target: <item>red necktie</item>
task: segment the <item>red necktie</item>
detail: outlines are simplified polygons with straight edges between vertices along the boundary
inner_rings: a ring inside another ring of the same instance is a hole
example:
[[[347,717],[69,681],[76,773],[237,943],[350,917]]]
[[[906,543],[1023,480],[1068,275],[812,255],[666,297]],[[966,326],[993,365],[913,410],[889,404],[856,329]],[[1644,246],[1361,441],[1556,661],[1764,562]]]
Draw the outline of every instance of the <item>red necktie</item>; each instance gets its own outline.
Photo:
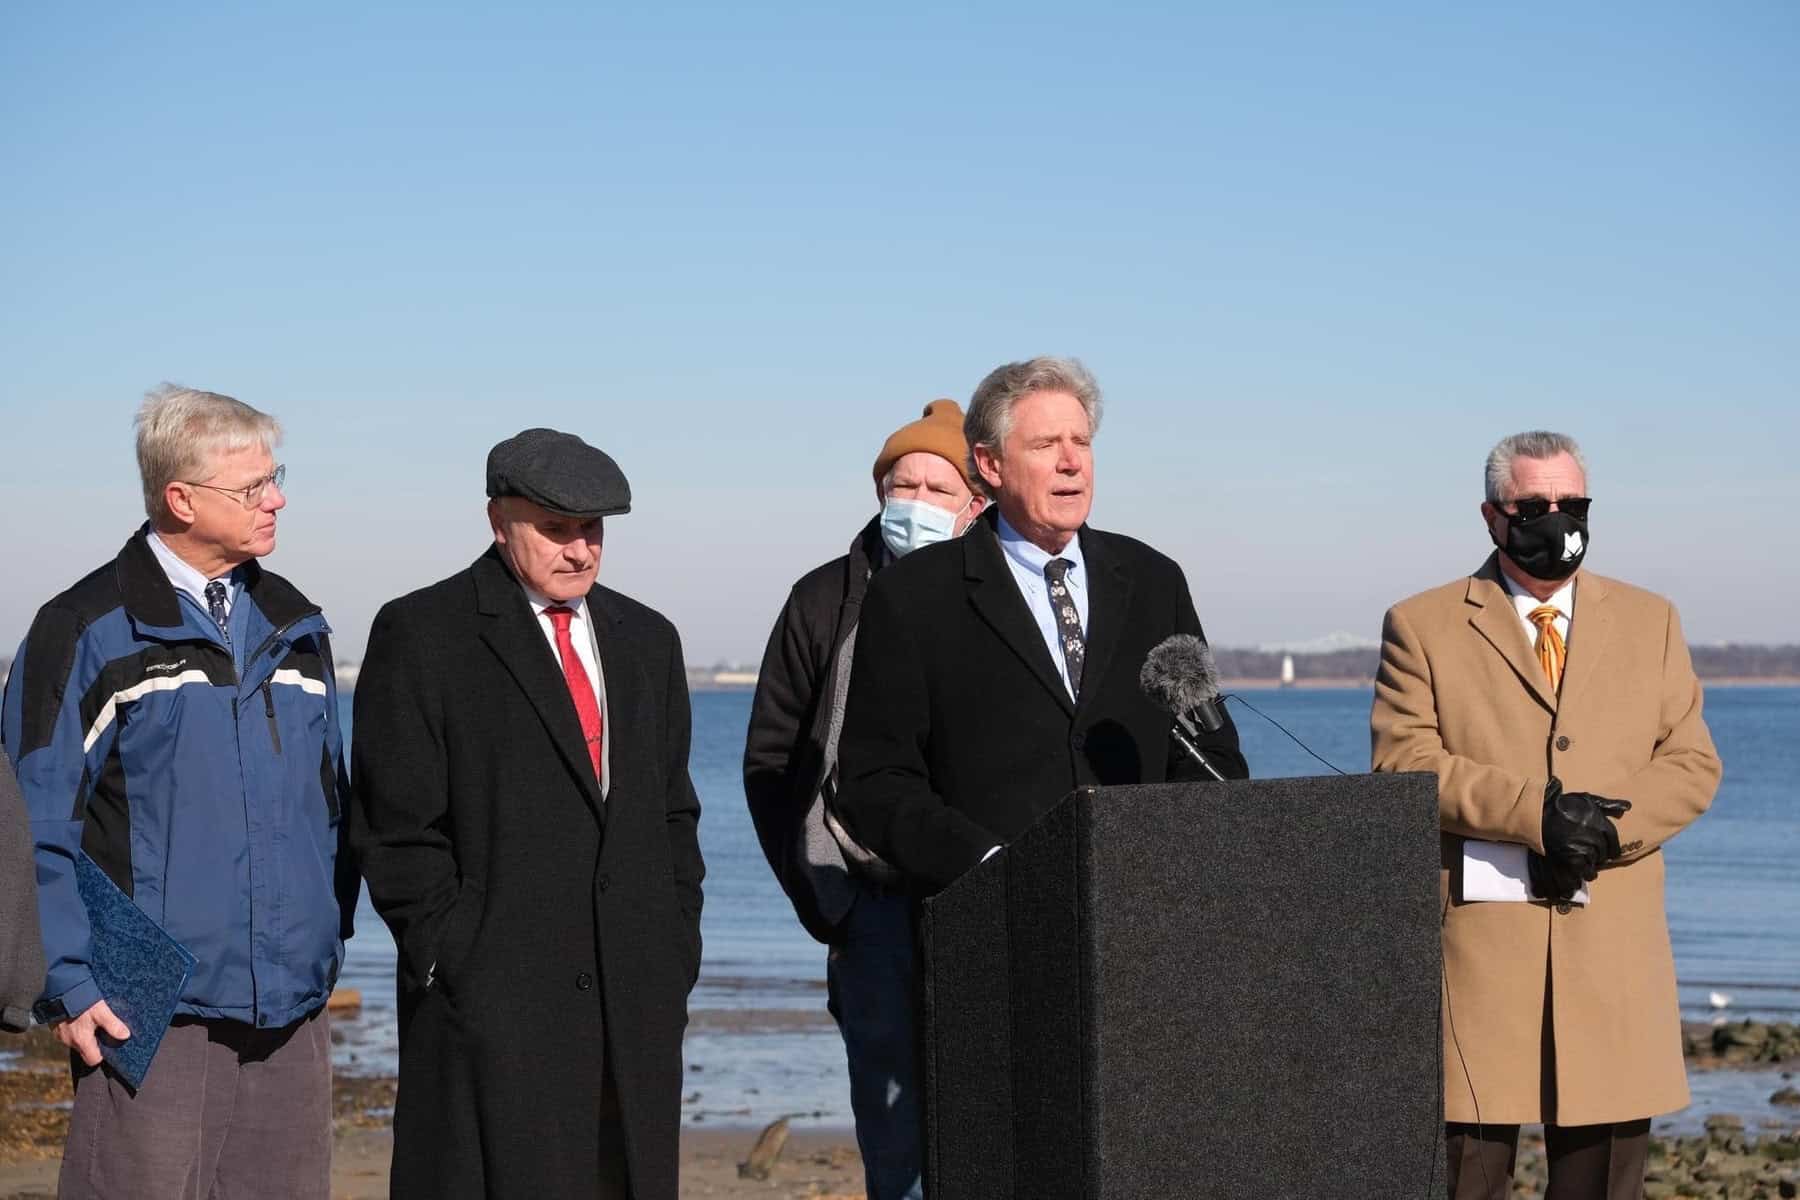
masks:
[[[601,780],[601,758],[603,735],[603,719],[594,689],[572,643],[570,625],[574,613],[569,607],[555,606],[544,610],[553,622],[557,649],[566,683],[577,713],[597,782]]]

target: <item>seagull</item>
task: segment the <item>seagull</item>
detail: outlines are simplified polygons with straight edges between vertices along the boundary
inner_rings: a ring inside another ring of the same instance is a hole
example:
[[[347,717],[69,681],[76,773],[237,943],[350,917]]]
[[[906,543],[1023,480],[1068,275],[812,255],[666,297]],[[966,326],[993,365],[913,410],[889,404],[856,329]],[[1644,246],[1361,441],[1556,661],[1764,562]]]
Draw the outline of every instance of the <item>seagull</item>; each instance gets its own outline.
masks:
[[[1717,991],[1711,991],[1708,998],[1712,1007],[1716,1009],[1722,1009],[1730,1006],[1733,996]]]

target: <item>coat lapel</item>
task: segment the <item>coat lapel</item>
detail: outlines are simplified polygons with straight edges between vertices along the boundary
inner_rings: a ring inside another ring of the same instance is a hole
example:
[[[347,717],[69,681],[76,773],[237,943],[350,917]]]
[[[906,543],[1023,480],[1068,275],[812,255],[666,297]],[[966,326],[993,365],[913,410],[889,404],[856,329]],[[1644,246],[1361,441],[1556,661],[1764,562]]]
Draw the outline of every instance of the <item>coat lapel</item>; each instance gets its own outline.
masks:
[[[1500,581],[1497,555],[1492,555],[1469,580],[1465,600],[1473,609],[1470,620],[1472,626],[1507,662],[1517,676],[1545,708],[1553,712],[1557,709],[1557,700],[1527,639],[1511,599]]]
[[[608,591],[596,585],[587,596],[589,617],[593,622],[605,692],[607,725],[605,735],[610,788],[609,796],[616,794],[634,758],[622,750],[637,729],[636,716],[643,697],[649,694],[637,663],[630,658],[628,642],[619,634],[625,616]]]
[[[1578,578],[1574,594],[1574,603],[1560,693],[1560,704],[1569,706],[1592,679],[1597,665],[1604,654],[1611,633],[1612,617],[1604,578],[1583,573]]]
[[[505,666],[539,716],[558,752],[581,787],[588,804],[599,816],[601,800],[578,719],[563,675],[521,589],[493,549],[474,564],[478,611],[487,618],[481,637]]]
[[[965,581],[970,602],[982,618],[1023,662],[1071,716],[1075,707],[1051,658],[1048,647],[1007,564],[992,522],[984,517],[961,539],[965,562]]]
[[[1079,707],[1084,707],[1100,692],[1099,681],[1106,677],[1119,642],[1131,598],[1132,581],[1122,562],[1113,556],[1105,542],[1084,527],[1080,538],[1089,589],[1087,644],[1082,670],[1083,684]]]

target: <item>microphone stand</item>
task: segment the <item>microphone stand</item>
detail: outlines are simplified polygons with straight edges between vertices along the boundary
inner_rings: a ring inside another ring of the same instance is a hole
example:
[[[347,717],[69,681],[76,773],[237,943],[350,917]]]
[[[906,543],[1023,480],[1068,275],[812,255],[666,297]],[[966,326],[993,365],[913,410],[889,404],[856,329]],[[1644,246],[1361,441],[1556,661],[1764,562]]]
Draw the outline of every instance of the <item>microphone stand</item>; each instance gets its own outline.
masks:
[[[1211,763],[1178,722],[1170,726],[1170,734],[1173,739],[1189,757],[1193,759],[1213,780],[1226,782],[1226,777]]]

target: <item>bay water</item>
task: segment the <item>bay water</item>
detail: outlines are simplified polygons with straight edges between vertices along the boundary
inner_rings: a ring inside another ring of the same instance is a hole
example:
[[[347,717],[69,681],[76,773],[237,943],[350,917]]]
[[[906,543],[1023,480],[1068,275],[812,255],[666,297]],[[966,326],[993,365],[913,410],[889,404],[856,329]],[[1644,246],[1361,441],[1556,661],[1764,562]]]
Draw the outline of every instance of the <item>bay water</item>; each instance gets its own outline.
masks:
[[[850,1124],[842,1045],[825,1010],[825,950],[802,931],[763,858],[742,797],[741,758],[750,705],[748,691],[695,692],[691,770],[703,807],[701,842],[707,866],[703,967],[690,1004],[683,1114],[687,1124],[753,1125],[783,1114],[801,1114],[829,1127]],[[1725,764],[1725,779],[1711,811],[1667,845],[1667,907],[1685,1018],[1797,1020],[1800,997],[1800,687],[1709,687],[1704,712]],[[1328,774],[1330,770],[1247,705],[1267,714],[1337,769],[1358,773],[1369,768],[1367,688],[1245,690],[1230,704],[1253,775],[1264,777]],[[362,990],[363,1016],[340,1024],[339,1066],[356,1072],[390,1072],[395,1069],[394,946],[364,895],[341,984]],[[1716,1074],[1710,1093],[1696,1076],[1696,1107],[1732,1107],[1736,1090],[1767,1095],[1764,1081]]]

